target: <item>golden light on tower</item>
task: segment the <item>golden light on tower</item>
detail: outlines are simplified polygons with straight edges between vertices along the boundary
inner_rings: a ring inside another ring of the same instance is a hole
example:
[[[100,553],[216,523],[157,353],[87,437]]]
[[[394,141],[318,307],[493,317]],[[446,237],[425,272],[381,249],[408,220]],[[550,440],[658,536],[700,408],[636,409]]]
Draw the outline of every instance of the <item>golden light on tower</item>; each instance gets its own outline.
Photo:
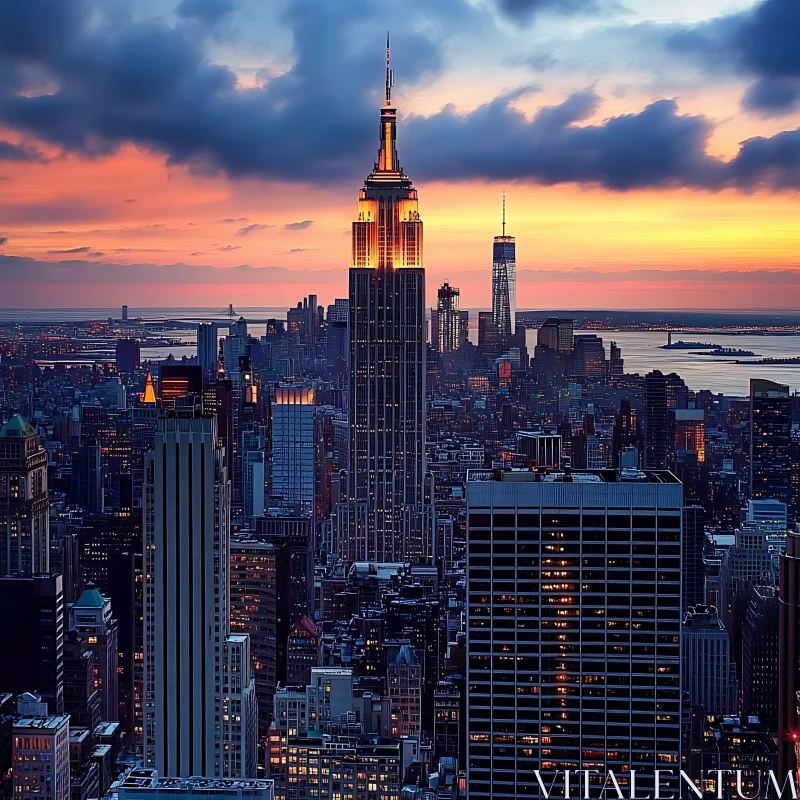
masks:
[[[385,102],[380,112],[380,142],[378,158],[359,195],[357,220],[352,225],[352,268],[397,269],[407,267],[422,267],[422,222],[419,216],[417,193],[400,166],[396,146],[397,112],[391,101],[391,91],[394,82],[390,59],[389,37],[387,33]]]

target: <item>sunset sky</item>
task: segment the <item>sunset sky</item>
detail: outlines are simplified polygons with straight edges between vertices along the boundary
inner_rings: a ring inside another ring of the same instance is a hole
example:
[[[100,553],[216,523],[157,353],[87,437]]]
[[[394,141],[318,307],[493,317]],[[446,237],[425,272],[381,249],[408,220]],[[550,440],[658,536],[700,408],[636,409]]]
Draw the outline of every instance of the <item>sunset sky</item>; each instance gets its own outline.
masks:
[[[400,161],[419,189],[430,302],[443,279],[460,287],[464,308],[490,304],[491,239],[500,229],[501,194],[507,192],[509,233],[517,237],[518,308],[800,308],[800,0],[366,0],[29,0],[0,3],[0,307],[289,305],[311,290],[325,303],[346,295],[351,223],[359,188],[376,154],[386,31],[391,29]]]

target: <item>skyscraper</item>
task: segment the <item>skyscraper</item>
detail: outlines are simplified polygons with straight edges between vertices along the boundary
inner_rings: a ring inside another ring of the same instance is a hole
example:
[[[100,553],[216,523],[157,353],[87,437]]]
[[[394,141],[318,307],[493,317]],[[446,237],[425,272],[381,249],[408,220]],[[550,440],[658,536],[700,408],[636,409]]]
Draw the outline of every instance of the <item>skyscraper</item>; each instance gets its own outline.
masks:
[[[502,234],[494,237],[493,248],[492,291],[492,314],[494,325],[505,347],[516,329],[516,269],[515,238],[506,234],[506,205],[504,192],[503,197]]]
[[[680,654],[681,599],[681,485],[670,473],[629,471],[533,472],[526,470],[470,471],[467,487],[467,666],[468,793],[469,799],[542,797],[533,770],[615,769],[618,777],[629,768],[652,774],[654,768],[674,768],[679,758],[681,723]]]
[[[255,712],[255,690],[249,658],[249,642],[243,643],[240,636],[229,637],[229,551],[230,489],[222,449],[218,442],[216,418],[191,412],[159,419],[153,452],[148,456],[145,496],[145,573],[144,606],[145,653],[144,683],[146,764],[169,776],[252,777],[255,764],[243,754],[253,752],[246,732],[256,730],[250,722]],[[239,728],[221,724],[232,706],[243,708]],[[224,690],[233,668],[238,674],[235,696]]]
[[[789,387],[763,379],[750,379],[751,443],[750,493],[753,499],[773,498],[789,505],[790,500],[789,485],[791,472],[789,454],[791,437],[792,417]]]
[[[645,443],[644,464],[647,469],[663,469],[667,467],[669,459],[669,445],[671,441],[667,392],[667,377],[657,369],[645,376],[646,403],[645,426]]]
[[[112,607],[110,599],[102,594],[93,583],[89,582],[80,597],[69,609],[70,629],[76,629],[80,635],[87,637],[90,649],[94,655],[94,663],[95,685],[100,693],[101,705],[101,714],[103,721],[116,721],[118,717],[118,624],[112,613]]]
[[[270,505],[293,514],[313,517],[314,511],[315,456],[316,450],[316,399],[315,390],[307,386],[279,386],[275,391],[275,400],[272,406],[272,487]]]
[[[352,264],[349,276],[350,322],[350,445],[348,471],[350,512],[347,516],[351,559],[420,561],[428,552],[424,507],[425,443],[425,275],[422,259],[422,222],[419,215],[416,190],[399,165],[396,144],[396,110],[391,101],[392,75],[387,38],[386,99],[380,114],[380,145],[378,159],[359,194],[358,217],[352,228]]]
[[[39,439],[39,435],[21,415],[16,414],[0,428],[0,576],[45,574],[49,572],[49,532],[47,470],[48,456]]]
[[[254,673],[256,694],[259,710],[258,722],[260,739],[265,743],[268,735],[276,682],[276,567],[275,550],[271,544],[251,538],[246,534],[236,534],[231,540],[230,573],[231,599],[231,629],[234,634],[249,634]]]
[[[197,335],[197,362],[201,368],[204,380],[215,377],[218,369],[218,333],[217,322],[199,324]]]
[[[29,577],[0,577],[0,608],[6,611],[0,615],[0,640],[3,652],[14,656],[0,658],[0,686],[16,695],[29,691],[38,692],[52,714],[61,713],[63,709],[64,655],[64,605],[61,575],[38,575]]]
[[[461,323],[459,305],[459,299],[460,293],[458,288],[450,286],[447,281],[438,289],[436,316],[436,341],[438,352],[446,354],[451,353],[459,349],[461,345]]]
[[[683,689],[688,693],[691,705],[702,705],[706,714],[727,715],[736,713],[738,706],[738,683],[735,664],[728,632],[720,620],[716,608],[703,605],[698,605],[686,611],[683,626]]]

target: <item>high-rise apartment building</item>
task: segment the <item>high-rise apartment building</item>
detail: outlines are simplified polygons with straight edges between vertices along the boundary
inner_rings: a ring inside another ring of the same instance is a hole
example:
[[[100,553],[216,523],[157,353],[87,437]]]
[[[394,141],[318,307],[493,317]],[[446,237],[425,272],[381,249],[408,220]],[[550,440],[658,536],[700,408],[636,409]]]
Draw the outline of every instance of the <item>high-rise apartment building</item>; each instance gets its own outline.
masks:
[[[391,101],[392,72],[389,68],[387,47],[386,98],[380,114],[380,145],[378,159],[359,194],[358,217],[352,228],[353,259],[349,275],[350,321],[350,370],[349,389],[350,445],[348,475],[347,541],[351,560],[421,560],[429,554],[432,520],[425,510],[425,380],[426,358],[425,321],[425,276],[422,257],[422,223],[418,210],[417,191],[399,165],[396,144],[397,112]]]
[[[789,504],[790,500],[790,475],[791,471],[789,454],[791,439],[792,417],[789,387],[763,379],[750,379],[751,460],[750,471],[750,494],[753,499],[770,498]]]
[[[505,193],[503,199],[502,235],[494,237],[493,248],[492,287],[492,318],[498,334],[506,347],[516,330],[516,265],[515,238],[506,234],[506,218]]]
[[[223,716],[236,700],[224,687],[235,685],[240,702],[246,705],[255,693],[250,662],[244,663],[241,646],[229,646],[229,548],[230,492],[223,451],[219,444],[215,416],[196,416],[194,411],[159,419],[153,451],[148,457],[145,497],[145,566],[144,611],[145,649],[144,684],[145,721],[145,762],[166,776],[246,777],[252,763],[242,755],[252,751],[247,737],[254,725],[224,726]],[[234,666],[239,674],[235,684],[229,679]]]
[[[289,513],[313,517],[315,498],[315,458],[317,451],[316,395],[314,388],[306,386],[278,386],[275,391],[275,399],[272,405],[272,489],[270,495],[270,507],[278,508]]]
[[[641,472],[635,470],[572,472],[513,470],[471,471],[467,484],[467,730],[468,796],[472,799],[541,797],[534,770],[614,769],[618,778],[628,769],[652,774],[655,768],[675,768],[679,762],[681,723],[680,636],[682,487],[670,472]],[[638,782],[637,791],[653,791]]]
[[[436,328],[435,338],[436,348],[440,353],[447,354],[454,352],[460,349],[462,343],[461,328],[461,317],[459,308],[460,296],[459,289],[446,282],[439,289],[437,295],[437,306],[435,318]]]
[[[16,414],[0,428],[0,576],[26,576],[49,573],[49,521],[48,517],[47,452],[41,444],[38,434],[21,415]]]

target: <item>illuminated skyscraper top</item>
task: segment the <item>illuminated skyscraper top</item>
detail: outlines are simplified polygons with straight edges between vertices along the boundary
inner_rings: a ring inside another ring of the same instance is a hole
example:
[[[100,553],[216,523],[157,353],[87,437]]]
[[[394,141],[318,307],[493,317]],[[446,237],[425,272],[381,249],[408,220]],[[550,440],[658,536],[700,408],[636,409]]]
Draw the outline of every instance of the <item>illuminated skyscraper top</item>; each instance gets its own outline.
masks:
[[[350,365],[349,378],[350,447],[348,463],[348,530],[342,534],[349,560],[404,561],[418,562],[430,556],[430,507],[425,495],[425,274],[422,265],[422,225],[418,211],[416,190],[399,165],[396,144],[396,110],[390,98],[393,80],[387,36],[386,95],[380,114],[379,156],[359,193],[357,220],[353,224],[353,257],[349,277],[349,305]]]
[[[422,225],[418,211],[417,194],[409,177],[405,175],[399,164],[396,144],[397,112],[392,103],[393,70],[390,65],[389,39],[387,34],[385,101],[380,113],[380,144],[378,158],[359,195],[357,220],[353,223],[352,266],[358,268],[394,269],[406,267],[422,267]]]
[[[506,209],[504,192],[503,197],[502,236],[494,236],[493,251],[492,294],[492,314],[494,326],[505,345],[509,337],[515,333],[516,297],[516,271],[515,238],[506,234]]]

